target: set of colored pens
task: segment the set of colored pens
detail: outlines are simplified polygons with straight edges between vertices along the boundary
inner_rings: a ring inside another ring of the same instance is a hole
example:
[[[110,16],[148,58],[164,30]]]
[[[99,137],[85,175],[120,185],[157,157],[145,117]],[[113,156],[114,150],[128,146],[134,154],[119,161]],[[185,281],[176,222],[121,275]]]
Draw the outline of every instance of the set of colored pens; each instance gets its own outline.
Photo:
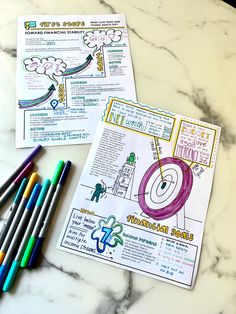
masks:
[[[33,267],[41,250],[42,244],[49,227],[63,188],[66,179],[71,166],[71,162],[59,161],[53,175],[52,180],[46,179],[42,185],[38,182],[39,177],[37,173],[33,172],[29,178],[26,178],[33,166],[31,159],[38,152],[40,148],[35,148],[31,155],[22,164],[11,176],[11,180],[7,180],[0,188],[1,197],[0,198],[0,206],[5,202],[9,195],[13,193],[18,185],[19,187],[5,221],[0,232],[0,286],[4,292],[9,291],[13,284],[19,268]]]

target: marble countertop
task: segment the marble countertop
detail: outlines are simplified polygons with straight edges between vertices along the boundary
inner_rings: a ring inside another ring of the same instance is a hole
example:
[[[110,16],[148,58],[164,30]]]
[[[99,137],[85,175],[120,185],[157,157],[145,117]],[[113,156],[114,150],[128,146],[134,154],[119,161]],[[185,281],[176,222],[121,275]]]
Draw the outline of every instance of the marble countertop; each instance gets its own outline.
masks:
[[[25,271],[20,274],[11,293],[0,295],[0,311],[7,314],[20,313],[50,314],[69,313],[91,314],[96,313],[123,314],[155,313],[228,314],[236,314],[236,244],[235,240],[236,202],[235,184],[233,180],[236,170],[234,159],[236,152],[236,125],[234,118],[236,99],[235,77],[236,63],[236,10],[219,0],[169,0],[129,1],[101,0],[75,0],[61,1],[12,0],[0,2],[1,19],[0,24],[0,65],[1,69],[0,84],[0,163],[1,183],[31,149],[15,149],[15,88],[16,46],[16,19],[18,15],[41,14],[101,14],[122,13],[126,14],[138,99],[142,102],[222,126],[222,132],[212,193],[207,216],[198,276],[194,290],[190,291],[156,280],[57,250],[56,244],[70,203],[89,150],[91,145],[79,145],[48,147],[37,161],[39,172],[43,178],[47,176],[58,159],[71,160],[73,164],[71,179],[61,201],[43,248],[43,254],[40,267],[32,271]]]

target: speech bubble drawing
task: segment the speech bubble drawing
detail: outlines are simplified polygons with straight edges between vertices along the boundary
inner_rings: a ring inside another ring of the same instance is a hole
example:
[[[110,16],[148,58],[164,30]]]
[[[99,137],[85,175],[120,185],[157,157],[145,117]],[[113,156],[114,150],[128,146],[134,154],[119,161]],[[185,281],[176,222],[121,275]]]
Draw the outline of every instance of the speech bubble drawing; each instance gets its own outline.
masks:
[[[62,59],[49,56],[51,57],[43,58],[35,57],[24,59],[23,64],[24,62],[25,69],[30,72],[35,72],[39,74],[43,74],[47,75],[50,79],[57,82],[58,83],[56,79],[55,80],[55,76],[57,77],[62,76],[67,66],[63,61]]]
[[[113,42],[118,42],[121,40],[122,32],[119,30],[110,29],[108,30],[95,30],[87,32],[83,38],[85,44],[90,48],[96,48],[94,51],[94,53],[99,50],[101,49],[101,47],[109,45]]]

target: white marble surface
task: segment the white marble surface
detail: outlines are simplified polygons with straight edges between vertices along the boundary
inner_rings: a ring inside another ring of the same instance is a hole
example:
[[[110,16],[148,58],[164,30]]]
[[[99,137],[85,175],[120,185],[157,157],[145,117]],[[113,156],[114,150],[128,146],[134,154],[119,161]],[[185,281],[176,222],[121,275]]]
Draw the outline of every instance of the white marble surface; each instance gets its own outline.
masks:
[[[221,125],[222,131],[212,195],[206,222],[200,265],[195,289],[190,291],[146,277],[60,251],[55,248],[65,216],[88,152],[91,145],[52,147],[46,148],[36,162],[43,179],[49,174],[59,158],[72,161],[74,166],[62,200],[55,216],[43,249],[43,255],[40,267],[36,270],[21,273],[11,293],[0,295],[0,312],[5,314],[22,313],[49,314],[70,313],[91,314],[95,313],[126,314],[151,313],[232,314],[236,313],[236,248],[235,233],[236,211],[236,197],[234,177],[236,173],[235,159],[236,147],[236,126],[235,119],[236,93],[235,82],[236,60],[236,10],[218,0],[137,0],[119,1],[105,0],[40,0],[12,0],[0,1],[1,18],[0,23],[0,66],[1,70],[0,83],[0,169],[1,173],[0,184],[28,153],[28,149],[15,150],[15,78],[16,54],[16,19],[18,15],[37,14],[97,14],[126,13],[138,100],[145,103]],[[6,208],[1,213],[3,217]]]

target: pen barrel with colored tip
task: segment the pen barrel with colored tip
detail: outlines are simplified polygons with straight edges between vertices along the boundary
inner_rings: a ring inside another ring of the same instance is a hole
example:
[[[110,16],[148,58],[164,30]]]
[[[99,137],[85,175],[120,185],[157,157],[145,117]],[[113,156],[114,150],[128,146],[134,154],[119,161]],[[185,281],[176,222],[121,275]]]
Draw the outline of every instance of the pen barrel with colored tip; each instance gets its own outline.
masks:
[[[51,201],[55,188],[55,186],[54,185],[50,185],[49,189],[42,207],[38,217],[37,218],[36,222],[31,235],[27,244],[20,264],[22,268],[23,268],[27,267],[29,259],[37,239],[37,237],[39,233],[45,216],[46,216],[47,210]]]
[[[58,163],[52,179],[51,182],[49,189],[43,204],[39,215],[31,235],[29,240],[22,258],[20,266],[23,268],[27,267],[29,259],[35,244],[41,228],[43,221],[45,217],[55,190],[58,181],[62,171],[63,170],[64,162],[60,160]]]
[[[42,188],[39,195],[34,209],[28,225],[25,232],[24,236],[21,242],[16,255],[14,259],[14,261],[16,261],[20,262],[21,259],[23,255],[27,244],[31,234],[34,227],[40,211],[42,207],[43,202],[46,196],[48,189],[50,185],[50,180],[46,179],[43,184]]]
[[[39,237],[43,237],[45,236],[47,232],[51,222],[56,209],[58,203],[61,195],[62,193],[63,187],[62,185],[58,185],[57,187],[48,211],[39,234]]]
[[[4,283],[2,291],[3,290],[5,292],[9,291],[11,288],[13,284],[17,274],[17,272],[20,266],[20,262],[14,260],[7,275],[6,279]]]
[[[7,216],[0,233],[0,249],[1,247],[1,246],[9,229],[15,214],[17,209],[20,202],[25,189],[28,182],[28,179],[26,178],[25,177],[22,181],[20,186],[13,201],[12,205],[9,211]]]
[[[26,177],[32,169],[34,165],[31,161],[27,163],[27,164],[20,173],[17,177],[10,185],[1,196],[0,199],[0,208],[13,193],[17,188],[20,183],[24,177]]]
[[[71,166],[71,161],[66,161],[65,165],[58,183],[56,190],[54,194],[50,205],[46,216],[41,229],[39,235],[32,251],[32,253],[28,263],[28,267],[31,268],[35,266],[37,260],[45,237],[52,220],[54,214],[62,192],[63,187]]]
[[[41,228],[42,224],[47,212],[47,210],[51,201],[53,194],[55,190],[55,186],[54,185],[50,185],[49,189],[42,207],[34,227],[31,235],[28,242],[24,253],[21,262],[21,267],[23,268],[27,267],[29,259],[35,244]]]
[[[30,196],[27,203],[18,225],[13,236],[10,244],[3,261],[2,264],[8,264],[11,260],[12,255],[14,251],[19,243],[22,237],[23,232],[25,228],[25,226],[32,211],[36,202],[36,200],[40,191],[41,187],[41,185],[37,183],[36,183]]]
[[[32,151],[29,155],[23,162],[22,164],[26,165],[24,164],[26,164],[34,158],[42,148],[42,147],[39,143]]]
[[[13,255],[19,244],[21,240],[22,236],[24,232],[25,226],[32,211],[36,202],[37,198],[41,188],[40,184],[36,183],[29,198],[22,216],[16,229],[14,235],[4,258],[0,267],[0,286],[2,285],[4,281],[11,262],[13,258]]]
[[[12,175],[1,185],[0,190],[0,196],[3,193],[12,182],[19,173],[23,170],[24,166],[22,163],[17,169],[16,168],[13,174],[12,172]]]
[[[32,251],[29,258],[27,265],[29,268],[33,268],[35,265],[41,250],[42,244],[49,227],[55,211],[58,202],[61,194],[62,192],[62,186],[58,186],[56,190],[55,195],[54,193],[55,198],[53,197],[47,214],[43,223],[42,223],[40,232],[38,237],[32,238],[31,239],[31,243]]]
[[[18,175],[23,169],[36,155],[41,149],[42,147],[41,145],[37,145],[26,159],[22,162],[20,166],[14,170],[14,171],[10,176],[0,187],[0,194],[2,194],[5,190],[12,182]]]
[[[33,173],[30,178],[23,195],[18,208],[12,222],[4,240],[2,245],[0,249],[0,264],[1,264],[3,260],[10,243],[21,217],[23,213],[25,207],[29,198],[34,185],[36,182],[38,178],[38,174],[37,173]]]

